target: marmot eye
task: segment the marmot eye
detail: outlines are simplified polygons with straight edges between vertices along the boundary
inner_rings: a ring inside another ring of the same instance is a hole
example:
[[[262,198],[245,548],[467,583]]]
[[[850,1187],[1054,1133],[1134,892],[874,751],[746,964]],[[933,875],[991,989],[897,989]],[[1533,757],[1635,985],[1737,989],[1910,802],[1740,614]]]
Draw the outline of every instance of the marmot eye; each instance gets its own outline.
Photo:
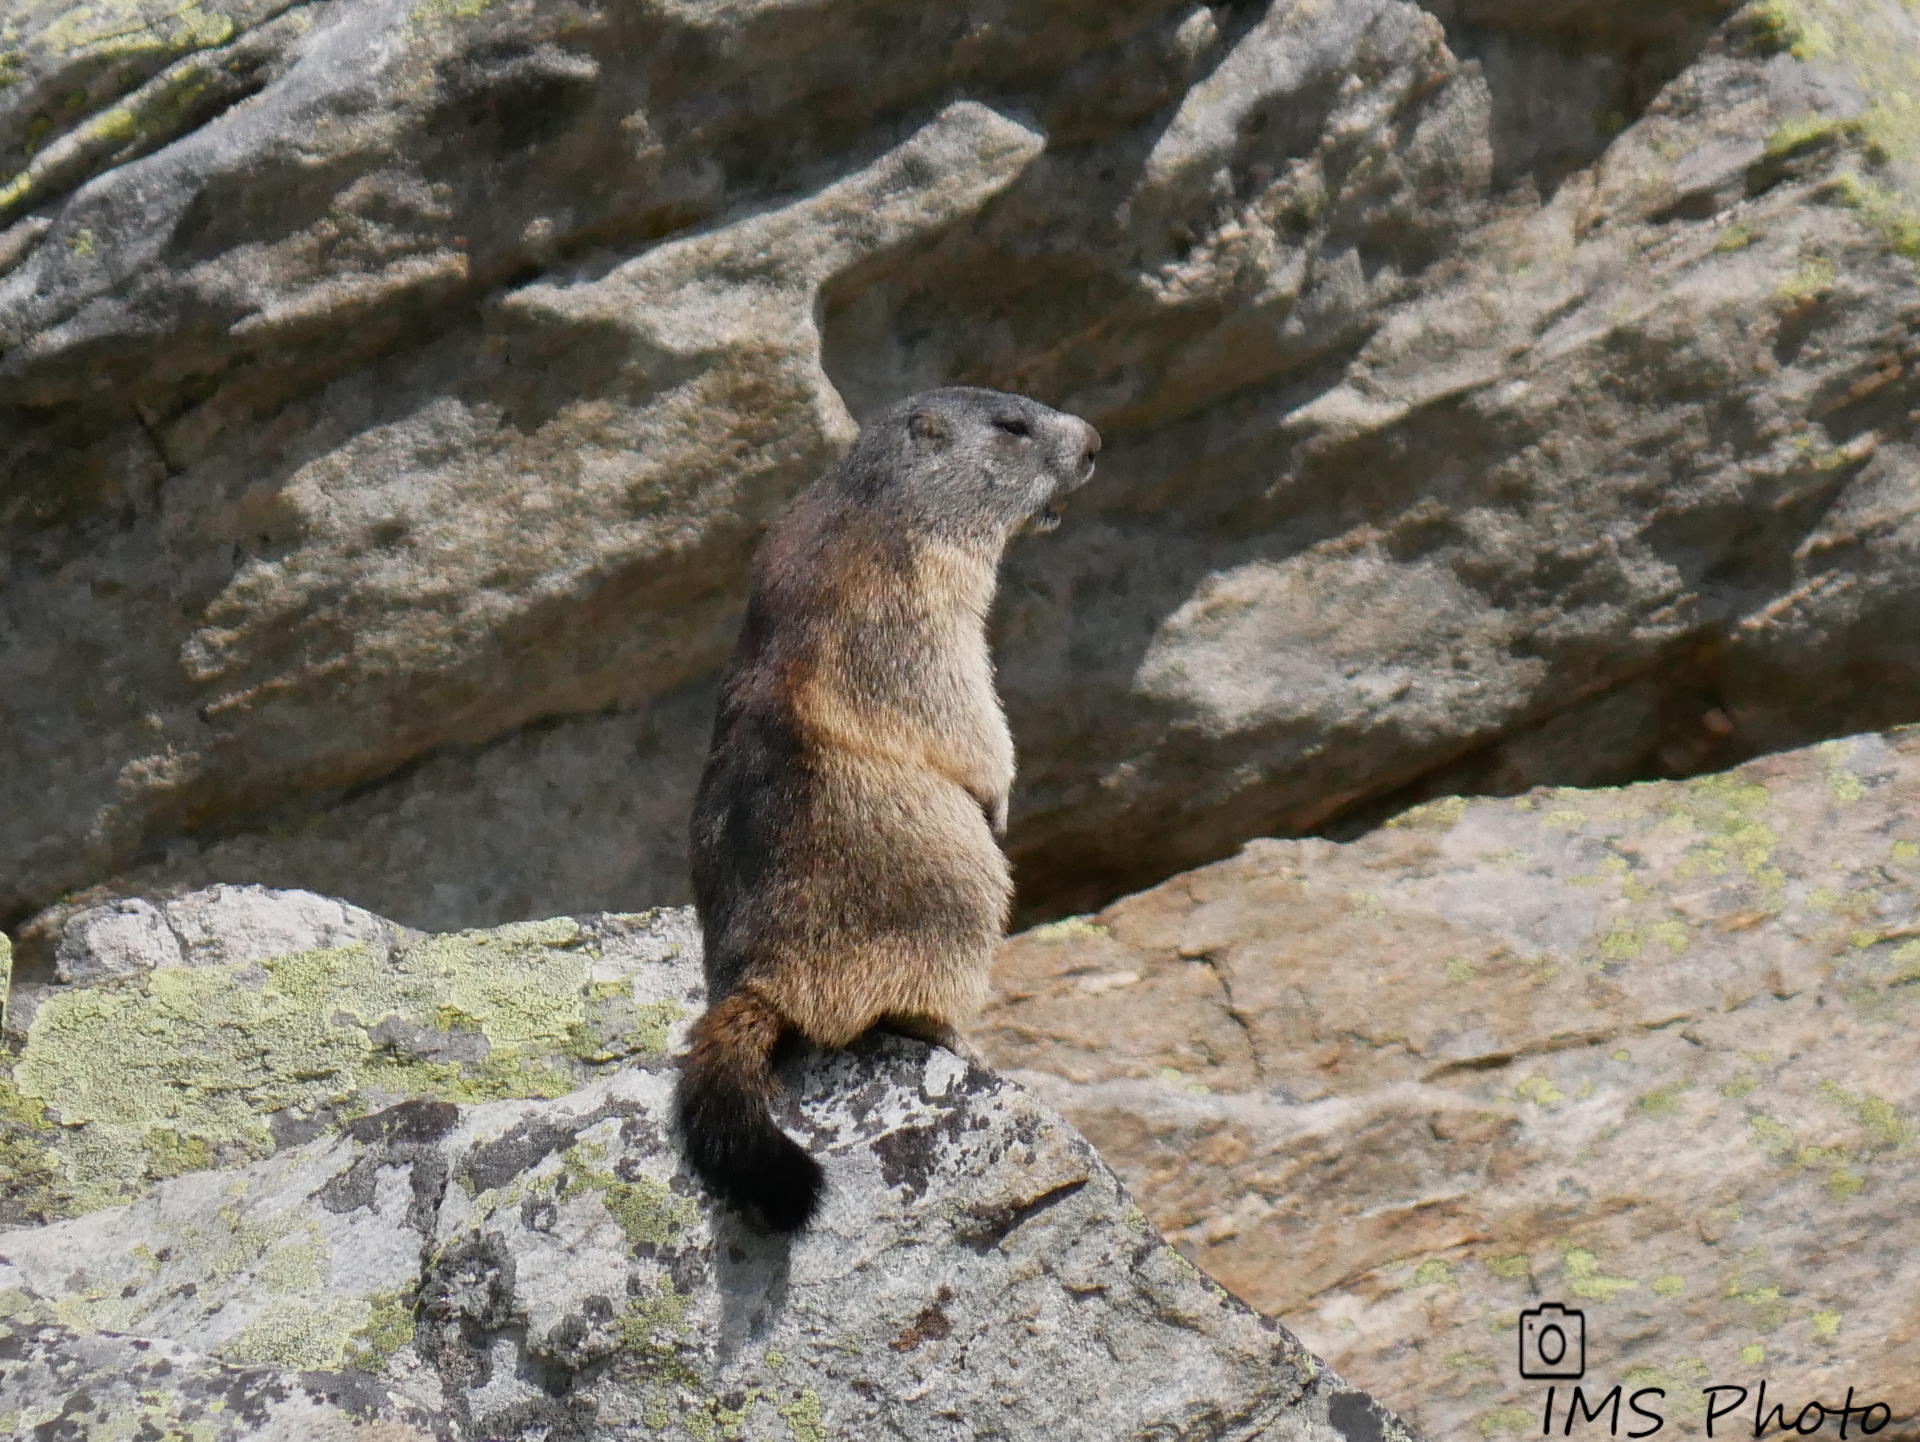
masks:
[[[998,429],[1010,435],[1024,438],[1031,435],[1031,429],[1029,423],[1024,419],[1015,417],[997,418],[993,423]]]

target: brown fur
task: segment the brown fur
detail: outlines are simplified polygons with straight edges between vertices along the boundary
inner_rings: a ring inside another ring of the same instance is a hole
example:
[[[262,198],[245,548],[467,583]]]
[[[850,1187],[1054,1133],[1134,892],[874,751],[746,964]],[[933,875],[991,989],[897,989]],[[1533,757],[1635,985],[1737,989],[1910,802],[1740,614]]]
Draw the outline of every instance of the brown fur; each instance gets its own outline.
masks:
[[[960,389],[919,396],[870,426],[852,455],[797,502],[760,549],[746,624],[722,688],[714,742],[695,808],[692,859],[713,1009],[700,1021],[682,1089],[683,1127],[696,1168],[729,1200],[756,1205],[774,1225],[802,1226],[819,1193],[792,1196],[804,1156],[766,1117],[770,1017],[820,1046],[843,1047],[877,1023],[950,1042],[985,1001],[988,969],[1008,918],[1012,879],[999,843],[1015,768],[1012,741],[994,689],[985,625],[1007,539],[1087,478],[1099,437],[1084,423],[1012,396]],[[718,1136],[720,1125],[759,1129],[752,1138]],[[701,1090],[730,1087],[734,1100],[722,1107]]]

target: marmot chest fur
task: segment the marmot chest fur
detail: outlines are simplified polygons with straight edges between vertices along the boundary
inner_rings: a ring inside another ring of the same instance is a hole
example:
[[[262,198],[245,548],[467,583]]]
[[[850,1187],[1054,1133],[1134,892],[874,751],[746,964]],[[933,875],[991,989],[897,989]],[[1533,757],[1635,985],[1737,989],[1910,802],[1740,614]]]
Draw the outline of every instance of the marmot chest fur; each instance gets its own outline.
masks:
[[[679,1115],[691,1162],[717,1194],[785,1231],[806,1225],[824,1189],[819,1164],[775,1125],[768,1106],[779,1091],[770,1054],[790,1031],[822,1046],[842,1047],[876,1024],[948,1042],[984,1002],[988,971],[1007,919],[1012,885],[1001,846],[1015,752],[994,686],[985,628],[1003,550],[1021,529],[1052,529],[1068,494],[1090,477],[1100,437],[1088,423],[1010,394],[958,387],[916,395],[871,422],[845,460],[800,497],[759,548],[745,624],[723,680],[711,751],[694,801],[691,875],[704,941],[710,1007],[697,1024],[680,1082]]]

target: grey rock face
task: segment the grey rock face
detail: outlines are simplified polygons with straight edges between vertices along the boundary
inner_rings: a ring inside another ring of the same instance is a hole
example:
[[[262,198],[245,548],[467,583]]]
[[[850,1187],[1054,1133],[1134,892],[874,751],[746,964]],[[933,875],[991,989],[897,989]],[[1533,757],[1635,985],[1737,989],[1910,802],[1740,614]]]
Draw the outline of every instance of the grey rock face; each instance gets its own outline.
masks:
[[[668,1134],[672,1072],[662,1037],[575,1089],[461,1105],[430,1089],[369,1111],[336,1106],[329,1125],[245,1165],[217,1166],[205,1146],[171,1179],[157,1166],[129,1184],[131,1201],[0,1234],[0,1430],[23,1436],[51,1423],[103,1438],[168,1426],[215,1438],[711,1439],[1162,1438],[1323,1442],[1408,1435],[1392,1417],[1166,1247],[1084,1139],[1014,1086],[945,1052],[898,1040],[797,1065],[784,1119],[825,1162],[832,1192],[818,1225],[796,1242],[764,1236],[708,1202],[685,1175]],[[572,936],[599,982],[554,955],[523,967],[510,1011],[480,1020],[500,1055],[560,1057],[509,1041],[513,1018],[580,994],[698,998],[698,952],[683,914],[545,924],[551,947]],[[360,967],[367,941],[209,966],[263,969],[269,989],[297,970],[334,968],[331,1005],[368,1023],[410,1025],[410,1003]],[[115,1008],[178,995],[189,967],[174,961],[65,988],[70,1036],[123,1065]],[[33,1062],[56,1016],[45,1002],[0,1097],[15,1145],[56,1122],[85,1131],[89,1098],[44,1084]],[[513,927],[394,955],[398,975],[422,972],[431,953],[476,990],[527,937]],[[182,900],[228,957],[247,955],[263,911],[324,913],[321,897],[281,897],[275,909],[204,894]],[[219,1064],[187,1018],[175,1083],[210,1083]],[[264,1047],[262,1087],[312,1083],[314,1066]],[[52,1117],[22,1128],[20,1098],[42,1098]],[[105,935],[104,915],[69,923],[79,937]]]
[[[1432,792],[1671,775],[1920,714],[1915,632],[1920,382],[1920,134],[1912,123],[1920,18],[1897,0],[1802,0],[1758,6],[1377,0],[1213,6],[1049,0],[1020,9],[658,2],[583,8],[567,0],[211,0],[185,8],[138,0],[75,11],[32,0],[0,24],[0,914],[10,925],[90,882],[153,890],[231,879],[323,889],[419,925],[674,901],[683,887],[682,822],[757,528],[846,445],[858,418],[912,389],[953,380],[1004,386],[1089,416],[1107,436],[1101,475],[1063,531],[1013,557],[998,619],[1004,687],[1024,762],[1012,840],[1030,902],[1055,907],[1108,896],[1265,835],[1342,824]]]
[[[65,984],[168,967],[221,964],[236,966],[289,953],[375,941],[386,930],[384,922],[359,909],[332,899],[294,891],[276,891],[257,886],[220,886],[157,904],[133,897],[82,911],[65,927],[57,951],[57,979]]]

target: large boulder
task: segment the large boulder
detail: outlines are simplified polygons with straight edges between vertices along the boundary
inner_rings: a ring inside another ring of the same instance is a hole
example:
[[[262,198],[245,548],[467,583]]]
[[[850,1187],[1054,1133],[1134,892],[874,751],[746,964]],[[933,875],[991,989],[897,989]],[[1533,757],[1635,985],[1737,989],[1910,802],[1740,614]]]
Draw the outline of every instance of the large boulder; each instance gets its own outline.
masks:
[[[1920,501],[1916,14],[1900,0],[1430,1],[1040,1],[1029,6],[546,0],[13,1],[0,21],[0,921],[12,926],[71,889],[111,878],[148,893],[220,880],[301,884],[434,927],[680,898],[684,811],[757,528],[847,444],[858,418],[908,390],[951,379],[1010,386],[1089,415],[1108,436],[1101,476],[1062,533],[1015,556],[997,626],[1023,774],[1011,839],[1031,906],[1086,905],[1227,852],[1248,836],[1344,826],[1430,791],[1689,774],[1768,749],[1919,716]]]
[[[767,1236],[713,1205],[689,1179],[670,1134],[671,1052],[701,1001],[698,937],[684,911],[568,920],[427,937],[314,895],[226,887],[161,904],[120,903],[76,915],[62,936],[62,979],[16,989],[0,1066],[0,1159],[9,1227],[0,1226],[0,1433],[10,1436],[362,1442],[919,1439],[1188,1439],[1192,1442],[1408,1442],[1400,1423],[1162,1243],[1084,1139],[1014,1086],[948,1052],[894,1039],[794,1066],[784,1119],[825,1163],[831,1191],[819,1223],[797,1241]]]
[[[1296,1333],[1359,1385],[1389,1390],[1410,1421],[1434,1437],[1540,1436],[1549,1383],[1519,1376],[1519,1314],[1548,1301],[1585,1313],[1585,1397],[1595,1405],[1616,1383],[1691,1436],[1710,1405],[1723,1411],[1717,1435],[1750,1435],[1761,1381],[1790,1421],[1819,1422],[1807,1404],[1884,1404],[1914,1436],[1920,1351],[1913,1299],[1920,1286],[1920,1109],[1920,728],[1843,740],[1694,781],[1433,804],[1355,842],[1266,841],[1098,913],[1028,932],[1004,950],[982,1049],[1086,1132],[1183,1254]],[[1570,1382],[1560,1381],[1553,1433],[1567,1425]],[[1619,1426],[1645,1436],[1652,1423],[1622,1408]]]

